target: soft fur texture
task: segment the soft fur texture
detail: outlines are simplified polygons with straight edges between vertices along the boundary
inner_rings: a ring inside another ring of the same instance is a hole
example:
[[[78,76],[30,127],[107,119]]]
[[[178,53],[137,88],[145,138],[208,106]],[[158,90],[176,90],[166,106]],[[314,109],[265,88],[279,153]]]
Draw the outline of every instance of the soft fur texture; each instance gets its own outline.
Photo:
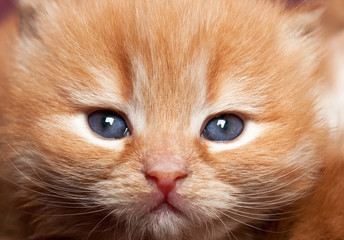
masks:
[[[261,0],[226,0],[206,1],[186,0],[170,1],[164,0],[144,1],[108,0],[40,1],[22,0],[21,5],[21,27],[11,67],[5,78],[1,78],[0,132],[1,170],[3,193],[1,229],[10,229],[9,219],[18,229],[1,231],[14,239],[74,239],[134,240],[175,239],[182,240],[267,239],[344,239],[343,172],[343,101],[342,97],[343,77],[334,63],[327,60],[331,55],[321,22],[323,5],[288,8],[283,3]],[[88,126],[87,115],[100,108],[115,111],[124,116],[130,128],[130,136],[117,140],[105,140],[95,135]],[[212,142],[201,138],[202,129],[209,119],[222,113],[235,113],[245,120],[245,130],[236,140],[224,143]],[[170,194],[169,201],[177,211],[156,208],[162,193],[145,176],[146,169],[164,165],[182,169],[187,173]]]

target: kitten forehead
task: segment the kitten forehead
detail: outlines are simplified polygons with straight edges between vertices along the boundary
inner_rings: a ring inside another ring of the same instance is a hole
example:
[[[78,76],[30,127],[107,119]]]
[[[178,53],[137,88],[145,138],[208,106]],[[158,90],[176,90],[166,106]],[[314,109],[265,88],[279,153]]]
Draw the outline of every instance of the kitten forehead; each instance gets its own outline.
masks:
[[[205,53],[201,52],[198,56],[192,58],[190,61],[180,65],[176,70],[170,71],[163,66],[156,66],[144,61],[140,56],[133,59],[133,70],[134,74],[133,85],[133,95],[130,104],[131,108],[134,109],[133,114],[138,114],[141,119],[141,126],[143,126],[142,119],[145,118],[148,125],[157,126],[161,129],[169,130],[176,129],[176,125],[184,125],[189,123],[192,116],[204,110],[206,96],[207,58]],[[164,55],[159,55],[159,59],[167,61]],[[202,123],[198,123],[191,131],[196,130]],[[138,129],[143,131],[143,127]],[[174,118],[173,122],[169,121]],[[198,121],[203,122],[199,118]]]

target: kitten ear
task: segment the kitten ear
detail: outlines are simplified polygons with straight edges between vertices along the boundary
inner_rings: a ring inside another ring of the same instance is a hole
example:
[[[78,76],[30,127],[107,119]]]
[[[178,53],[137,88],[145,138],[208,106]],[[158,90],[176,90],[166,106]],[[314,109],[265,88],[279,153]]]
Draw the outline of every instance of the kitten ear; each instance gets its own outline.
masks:
[[[42,6],[42,0],[19,0],[19,7],[20,27],[20,32],[22,35],[31,36],[35,36],[36,34],[36,21],[37,13]]]
[[[308,7],[313,6],[322,2],[322,0],[281,0],[287,7],[293,9],[298,8],[303,9]]]
[[[287,13],[295,17],[295,24],[305,28],[307,30],[304,32],[310,32],[315,29],[320,27],[330,36],[344,29],[344,0],[279,0],[279,2],[283,4]]]
[[[281,0],[282,4],[284,4],[285,10],[286,15],[290,16],[290,20],[293,28],[302,36],[306,36],[323,27],[323,24],[322,24],[325,13],[328,6],[329,0]]]

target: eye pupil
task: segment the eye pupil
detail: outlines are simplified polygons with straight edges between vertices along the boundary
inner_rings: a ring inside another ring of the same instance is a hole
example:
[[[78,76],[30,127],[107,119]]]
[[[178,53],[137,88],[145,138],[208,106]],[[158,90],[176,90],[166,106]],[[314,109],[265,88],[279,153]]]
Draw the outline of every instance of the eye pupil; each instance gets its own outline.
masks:
[[[102,137],[108,139],[119,139],[125,137],[129,134],[127,125],[124,119],[118,114],[114,112],[108,111],[96,111],[89,115],[88,119],[89,125],[93,132]]]
[[[225,114],[216,117],[210,120],[206,125],[201,135],[203,138],[212,141],[223,142],[230,141],[235,139],[242,133],[244,126],[243,120],[237,116],[233,114]]]

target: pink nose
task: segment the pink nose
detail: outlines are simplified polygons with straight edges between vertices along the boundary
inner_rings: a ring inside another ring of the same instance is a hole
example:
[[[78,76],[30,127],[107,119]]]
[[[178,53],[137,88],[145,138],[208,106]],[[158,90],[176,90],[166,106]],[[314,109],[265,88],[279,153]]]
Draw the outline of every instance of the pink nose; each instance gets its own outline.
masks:
[[[167,197],[169,193],[175,189],[178,182],[179,182],[187,177],[187,173],[185,169],[174,166],[169,169],[168,170],[168,166],[160,165],[156,165],[146,171],[146,176],[147,180],[153,182],[160,191]]]

